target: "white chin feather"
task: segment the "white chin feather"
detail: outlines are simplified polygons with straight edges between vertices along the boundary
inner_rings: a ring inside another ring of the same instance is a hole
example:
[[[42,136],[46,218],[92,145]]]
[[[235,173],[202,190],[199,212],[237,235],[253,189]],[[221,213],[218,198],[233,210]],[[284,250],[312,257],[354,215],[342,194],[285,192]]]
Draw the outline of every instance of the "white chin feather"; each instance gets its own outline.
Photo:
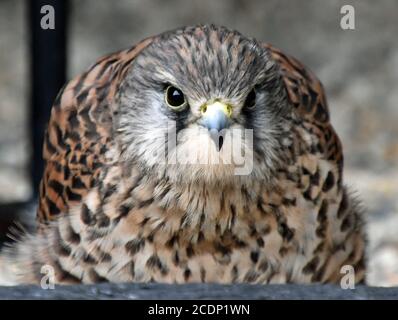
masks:
[[[177,179],[184,182],[201,181],[208,183],[217,182],[225,182],[234,179],[235,176],[248,176],[252,174],[253,166],[253,156],[252,133],[238,128],[234,128],[221,132],[218,137],[222,137],[222,148],[216,147],[217,137],[215,142],[211,137],[207,129],[198,126],[194,126],[178,133],[176,146],[169,143],[169,151],[165,166],[169,176],[177,177]]]
[[[130,143],[126,156],[135,154],[143,166],[149,168],[160,178],[166,176],[175,183],[183,183],[202,182],[210,184],[225,183],[235,183],[239,181],[247,181],[251,179],[266,179],[267,170],[261,165],[254,162],[253,141],[253,130],[244,129],[236,125],[219,133],[223,138],[222,148],[218,151],[215,141],[211,137],[207,129],[198,125],[192,125],[187,129],[182,130],[175,134],[168,126],[168,131],[162,128],[141,133],[139,139],[142,143]]]

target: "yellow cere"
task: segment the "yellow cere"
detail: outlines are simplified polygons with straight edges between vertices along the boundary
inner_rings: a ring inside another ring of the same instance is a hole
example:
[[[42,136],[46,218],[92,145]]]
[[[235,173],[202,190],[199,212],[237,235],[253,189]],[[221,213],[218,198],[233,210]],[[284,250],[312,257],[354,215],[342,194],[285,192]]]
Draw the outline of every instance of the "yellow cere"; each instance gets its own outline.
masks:
[[[213,113],[218,110],[220,110],[229,117],[231,117],[232,113],[232,106],[219,101],[216,101],[216,102],[209,104],[204,104],[201,108],[201,113],[203,114],[207,113],[208,114]]]

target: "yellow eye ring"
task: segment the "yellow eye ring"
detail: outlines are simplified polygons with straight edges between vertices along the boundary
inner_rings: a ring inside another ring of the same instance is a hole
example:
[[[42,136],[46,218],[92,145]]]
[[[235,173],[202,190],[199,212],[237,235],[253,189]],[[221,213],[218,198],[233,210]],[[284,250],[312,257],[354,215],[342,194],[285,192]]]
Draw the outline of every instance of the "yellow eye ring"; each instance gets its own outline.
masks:
[[[168,86],[165,91],[165,101],[168,107],[174,111],[182,111],[187,106],[187,102],[185,97],[182,91],[179,89],[173,86]]]

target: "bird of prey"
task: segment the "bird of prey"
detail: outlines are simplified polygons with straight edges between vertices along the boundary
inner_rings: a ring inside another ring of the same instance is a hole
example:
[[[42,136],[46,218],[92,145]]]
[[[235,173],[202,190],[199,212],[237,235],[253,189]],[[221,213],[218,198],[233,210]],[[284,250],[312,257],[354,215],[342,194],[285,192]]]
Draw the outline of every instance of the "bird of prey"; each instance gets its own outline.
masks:
[[[145,39],[133,47],[102,57],[89,69],[65,85],[54,102],[44,144],[45,169],[40,188],[37,232],[23,237],[1,255],[11,283],[40,283],[43,265],[54,271],[54,283],[141,282],[185,283],[192,282],[241,283],[340,283],[344,266],[352,266],[355,283],[365,279],[365,237],[361,206],[344,185],[342,145],[330,121],[327,103],[322,85],[315,75],[300,62],[272,46],[223,27],[211,25],[201,25],[182,28]]]

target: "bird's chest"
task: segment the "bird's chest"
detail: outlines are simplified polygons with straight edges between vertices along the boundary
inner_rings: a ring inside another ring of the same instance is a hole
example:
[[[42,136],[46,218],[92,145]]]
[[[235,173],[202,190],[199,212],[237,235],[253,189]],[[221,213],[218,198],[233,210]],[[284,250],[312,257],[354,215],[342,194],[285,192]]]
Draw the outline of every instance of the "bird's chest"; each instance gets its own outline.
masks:
[[[226,192],[192,190],[177,196],[163,197],[177,202],[167,201],[167,210],[160,199],[154,198],[150,201],[145,200],[143,195],[136,193],[135,197],[142,205],[133,207],[129,213],[121,219],[107,236],[92,245],[112,255],[112,260],[97,267],[98,273],[113,281],[152,281],[173,283],[196,282],[218,282],[223,283],[240,282],[263,283],[305,282],[320,281],[326,272],[333,272],[332,255],[333,244],[343,241],[344,235],[336,229],[336,216],[341,198],[341,191],[336,183],[338,173],[335,167],[326,161],[312,160],[304,156],[293,167],[281,172],[277,188],[262,190],[259,185],[252,190],[239,189]]]
[[[324,194],[315,201],[307,199],[301,190],[282,194],[270,194],[249,206],[235,206],[231,213],[215,221],[195,221],[190,224],[191,228],[184,227],[181,218],[174,219],[170,216],[166,220],[156,217],[156,210],[150,212],[152,219],[140,224],[140,229],[134,229],[135,236],[124,241],[122,246],[120,240],[114,244],[112,251],[117,267],[106,272],[117,281],[150,281],[174,283],[197,282],[209,282],[228,283],[239,282],[262,283],[308,282],[315,278],[319,270],[326,262],[328,255],[328,246],[331,238],[330,231],[332,227],[327,221],[331,221],[337,209],[336,199],[329,200],[328,208],[320,215]],[[144,213],[140,212],[135,217],[141,221],[145,221]],[[129,273],[117,271],[129,266]],[[141,213],[143,218],[138,218]]]

